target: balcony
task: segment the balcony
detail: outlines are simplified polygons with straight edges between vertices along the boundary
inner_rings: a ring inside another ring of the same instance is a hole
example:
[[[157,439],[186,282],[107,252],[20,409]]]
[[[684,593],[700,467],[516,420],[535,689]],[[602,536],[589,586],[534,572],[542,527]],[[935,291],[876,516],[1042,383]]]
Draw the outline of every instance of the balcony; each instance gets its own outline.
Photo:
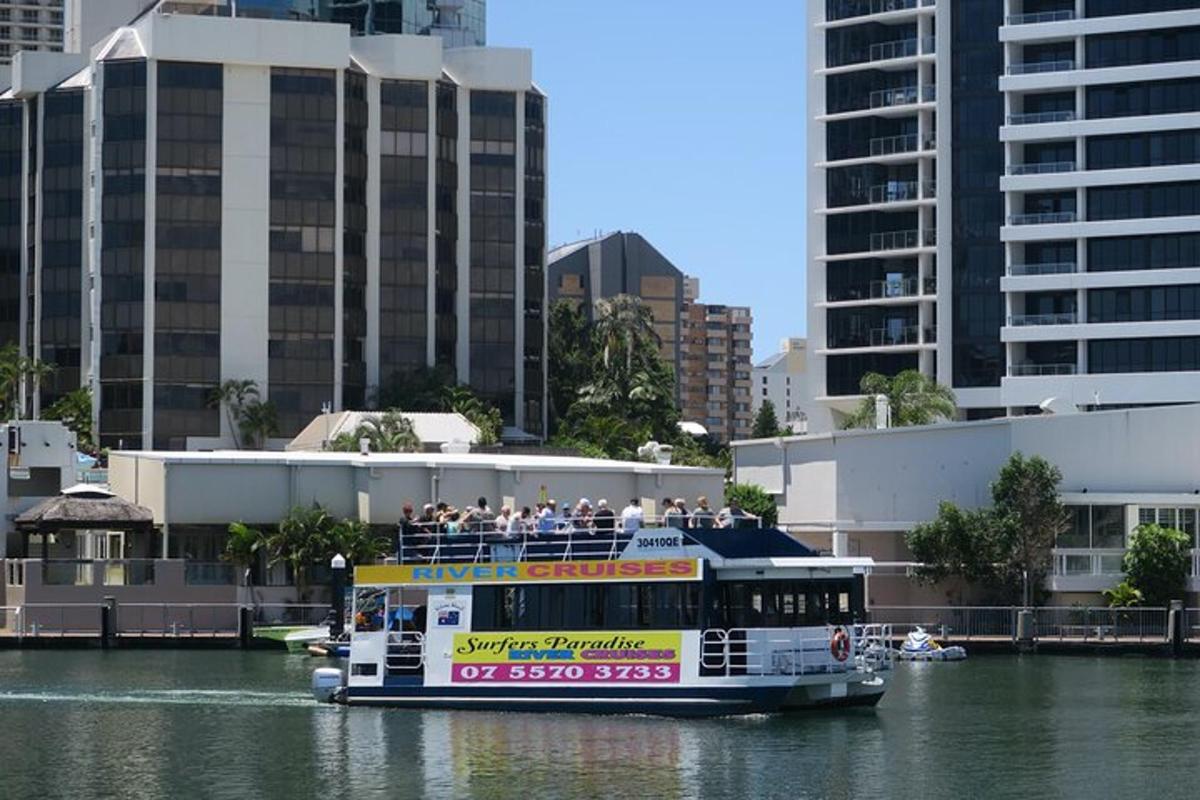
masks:
[[[1077,371],[1077,365],[1073,363],[1045,364],[1023,363],[1010,365],[1008,371],[1009,376],[1014,377],[1041,376],[1053,376],[1074,375]]]
[[[873,299],[888,299],[918,296],[918,281],[916,277],[897,280],[874,280],[869,283],[869,297]]]
[[[1024,164],[1009,164],[1008,169],[1008,175],[1032,175],[1058,173],[1076,171],[1076,161],[1062,161],[1060,162],[1030,163]]]
[[[873,109],[916,104],[920,102],[933,102],[936,98],[936,86],[931,85],[899,87],[872,91],[869,96],[869,107]]]
[[[1076,262],[1058,262],[1052,263],[1010,264],[1007,271],[1010,276],[1028,276],[1070,274],[1077,272],[1078,266]]]
[[[870,45],[867,62],[885,61],[931,54],[935,52],[935,38],[931,36],[917,38],[911,38],[877,43]]]
[[[872,347],[893,346],[915,345],[920,343],[919,335],[920,327],[915,325],[899,327],[878,328],[870,331],[870,342]]]
[[[1009,327],[1022,327],[1056,325],[1067,325],[1076,324],[1078,318],[1077,313],[1072,311],[1048,314],[1035,314],[1013,315],[1009,317],[1008,323]]]
[[[1006,70],[1007,74],[1012,76],[1048,73],[1075,70],[1075,60],[1059,60],[1057,61],[1033,62],[1009,65]]]
[[[1074,121],[1077,113],[1073,110],[1010,114],[1007,119],[1008,125],[1021,125],[1050,123]]]
[[[871,157],[894,155],[913,152],[934,150],[936,146],[936,139],[934,135],[928,133],[923,139],[916,134],[906,134],[894,136],[873,138],[869,140],[869,152]]]
[[[1006,19],[1006,24],[1012,26],[1074,20],[1075,16],[1074,10],[1060,10],[1054,11],[1008,15]]]
[[[912,249],[923,246],[934,246],[936,242],[936,229],[927,229],[923,231],[914,230],[879,232],[870,234],[869,250],[873,252]]]
[[[935,0],[868,0],[864,2],[857,2],[841,3],[830,11],[829,21],[837,21],[865,16],[909,10],[914,10],[920,7],[931,7],[935,5]]]
[[[1009,216],[1009,225],[1032,225],[1074,223],[1077,217],[1076,212],[1072,211],[1063,211],[1059,212],[1052,212],[1017,214]]]
[[[920,187],[918,181],[889,181],[887,183],[871,186],[868,193],[870,203],[877,204],[913,201],[920,199]]]

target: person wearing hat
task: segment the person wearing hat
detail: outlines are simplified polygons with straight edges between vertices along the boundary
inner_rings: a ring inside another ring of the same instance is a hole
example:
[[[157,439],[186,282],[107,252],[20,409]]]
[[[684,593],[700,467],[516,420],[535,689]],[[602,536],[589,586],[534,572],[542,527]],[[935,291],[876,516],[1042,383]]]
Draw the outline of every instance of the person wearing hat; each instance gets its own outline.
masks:
[[[609,507],[607,499],[601,498],[597,504],[597,509],[593,516],[593,525],[597,534],[612,534],[615,528],[616,516],[614,511]]]

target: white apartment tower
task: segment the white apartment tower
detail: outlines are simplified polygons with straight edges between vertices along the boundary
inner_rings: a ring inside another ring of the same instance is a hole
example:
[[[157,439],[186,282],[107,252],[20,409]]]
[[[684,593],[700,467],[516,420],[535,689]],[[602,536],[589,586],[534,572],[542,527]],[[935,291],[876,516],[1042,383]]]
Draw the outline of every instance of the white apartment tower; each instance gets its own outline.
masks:
[[[1200,3],[1192,0],[829,0],[810,4],[809,287],[813,430],[829,430],[856,402],[862,374],[918,369],[954,389],[965,419],[1026,413],[1051,400],[1084,408],[1180,402],[1200,397],[1200,89]]]
[[[0,0],[0,65],[9,64],[16,53],[22,51],[62,51],[64,42],[64,0]]]

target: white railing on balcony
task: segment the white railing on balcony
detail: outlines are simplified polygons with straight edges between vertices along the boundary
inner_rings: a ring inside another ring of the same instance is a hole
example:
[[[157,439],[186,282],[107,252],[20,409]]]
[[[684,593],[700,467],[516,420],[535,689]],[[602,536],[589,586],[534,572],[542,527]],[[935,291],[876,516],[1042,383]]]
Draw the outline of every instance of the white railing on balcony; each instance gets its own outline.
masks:
[[[1028,213],[1010,215],[1008,224],[1015,225],[1059,224],[1075,222],[1077,218],[1076,212],[1071,211]]]
[[[869,201],[873,204],[911,201],[919,199],[919,185],[917,181],[889,181],[889,182],[869,187]]]
[[[1051,376],[1074,375],[1077,370],[1076,364],[1070,363],[1048,364],[1019,363],[1009,365],[1009,375],[1013,377],[1032,376]]]
[[[870,282],[869,291],[869,296],[874,299],[903,298],[917,295],[919,283],[916,277],[896,280],[874,280]]]
[[[919,40],[915,38],[906,39],[870,44],[868,60],[873,62],[915,56],[919,54]]]
[[[875,108],[914,104],[918,102],[919,95],[918,86],[903,87],[877,90],[871,92],[869,96],[869,108]]]
[[[1050,263],[1010,264],[1008,268],[1008,274],[1012,276],[1029,276],[1067,274],[1075,273],[1079,267],[1076,262],[1056,262]]]
[[[870,234],[870,251],[876,251],[910,249],[918,246],[919,234],[917,230],[878,232]]]
[[[883,137],[876,137],[869,140],[869,151],[871,156],[880,156],[917,151],[918,137],[915,133],[895,136]]]
[[[1008,125],[1016,125],[1037,124],[1074,121],[1077,117],[1074,110],[1057,111],[1023,113],[1009,114],[1008,119]]]
[[[1125,552],[1123,548],[1102,549],[1082,548],[1078,549],[1057,548],[1053,549],[1053,574],[1057,576],[1107,576],[1118,577],[1123,575],[1122,562]]]
[[[1024,175],[1058,173],[1076,171],[1076,161],[1060,161],[1058,162],[1039,162],[1020,164],[1009,164],[1008,171],[1010,175]]]
[[[836,20],[850,19],[864,16],[908,10],[914,10],[920,7],[931,7],[936,5],[936,0],[871,0],[867,3],[855,3],[856,9],[862,9],[856,13],[834,15],[831,19]]]
[[[1077,312],[1059,312],[1061,313],[1013,315],[1009,317],[1009,326],[1016,327],[1075,324],[1077,320]]]
[[[1056,61],[1033,62],[1014,64],[1010,64],[1007,68],[1007,75],[1020,75],[1067,71],[1075,69],[1075,60],[1058,60]]]
[[[1059,10],[1053,11],[1008,15],[1006,19],[1006,25],[1016,25],[1035,24],[1051,22],[1072,20],[1076,18],[1074,10]]]
[[[872,329],[870,333],[871,347],[915,345],[919,343],[919,326],[912,325],[908,326]]]

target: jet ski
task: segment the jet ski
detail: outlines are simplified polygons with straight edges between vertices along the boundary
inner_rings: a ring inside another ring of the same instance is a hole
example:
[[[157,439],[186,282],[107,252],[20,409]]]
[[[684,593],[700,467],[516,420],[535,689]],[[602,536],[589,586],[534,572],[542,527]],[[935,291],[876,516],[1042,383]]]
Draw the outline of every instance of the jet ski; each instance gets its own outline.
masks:
[[[918,626],[915,630],[909,633],[898,652],[898,657],[904,661],[957,661],[964,660],[967,656],[966,650],[960,646],[942,646],[922,628]]]

